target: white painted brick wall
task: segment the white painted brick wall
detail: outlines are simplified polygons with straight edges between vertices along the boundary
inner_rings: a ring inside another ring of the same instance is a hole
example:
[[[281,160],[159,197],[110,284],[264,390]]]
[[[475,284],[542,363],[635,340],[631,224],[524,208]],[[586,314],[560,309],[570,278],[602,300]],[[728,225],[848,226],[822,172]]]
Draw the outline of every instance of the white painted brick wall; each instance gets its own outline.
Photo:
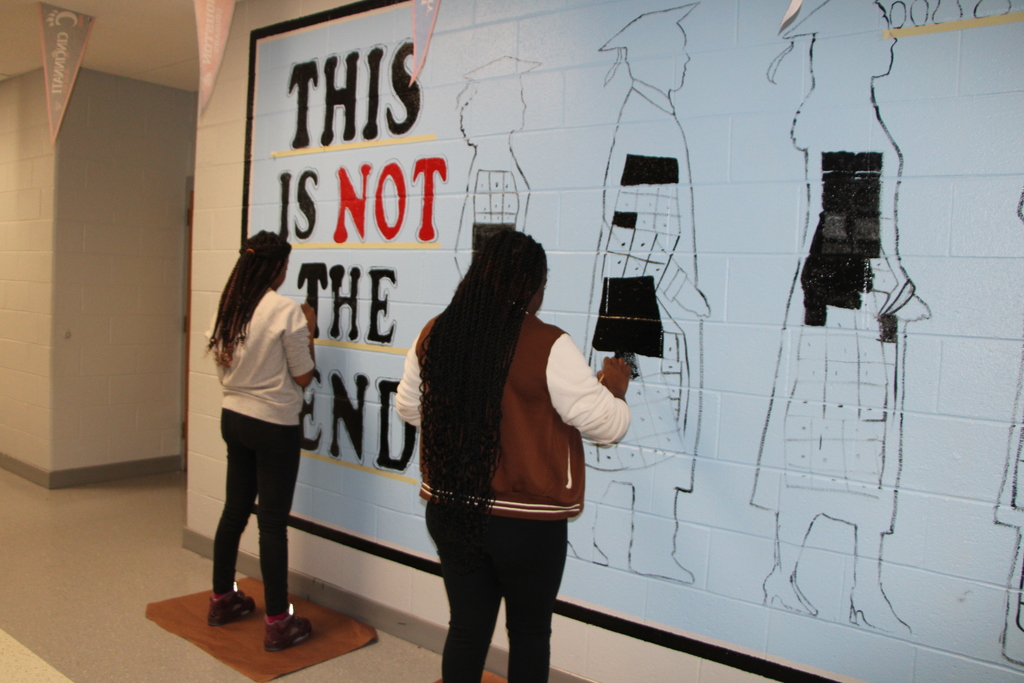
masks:
[[[49,469],[51,460],[51,405],[49,388],[51,375],[50,340],[52,290],[54,154],[49,142],[42,71],[36,71],[0,82],[0,452],[41,469]]]

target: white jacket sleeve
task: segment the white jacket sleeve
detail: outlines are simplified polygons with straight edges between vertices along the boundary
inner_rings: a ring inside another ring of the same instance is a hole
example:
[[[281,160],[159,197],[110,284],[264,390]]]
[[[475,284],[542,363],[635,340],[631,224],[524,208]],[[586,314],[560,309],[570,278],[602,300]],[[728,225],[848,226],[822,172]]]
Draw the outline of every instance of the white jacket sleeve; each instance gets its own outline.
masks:
[[[547,383],[553,406],[563,421],[579,430],[584,438],[599,444],[612,444],[623,438],[630,425],[630,410],[625,401],[618,399],[598,381],[583,355],[568,334],[564,334],[553,344],[548,360],[546,371]]]
[[[419,335],[405,356],[403,375],[396,393],[396,411],[402,420],[417,427],[421,425],[421,414],[420,410],[422,394],[421,387],[420,367],[416,350],[419,343]]]

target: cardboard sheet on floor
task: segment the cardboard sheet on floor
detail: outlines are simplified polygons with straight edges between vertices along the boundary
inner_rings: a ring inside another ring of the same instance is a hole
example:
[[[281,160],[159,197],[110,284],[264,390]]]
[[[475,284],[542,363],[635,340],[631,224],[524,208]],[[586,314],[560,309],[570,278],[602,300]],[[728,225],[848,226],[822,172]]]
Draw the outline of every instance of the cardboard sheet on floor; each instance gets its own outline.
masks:
[[[376,630],[347,616],[293,596],[289,596],[297,615],[309,618],[312,623],[312,634],[308,640],[296,646],[279,652],[269,653],[263,650],[264,616],[263,583],[248,577],[237,582],[239,589],[255,600],[256,610],[251,614],[235,622],[218,627],[209,627],[206,622],[210,593],[207,591],[147,604],[146,616],[168,632],[181,636],[254,681],[264,682],[352,651],[377,640]]]
[[[482,676],[481,683],[507,683],[507,680],[490,672],[485,671]],[[443,683],[443,679],[439,679],[433,683]]]

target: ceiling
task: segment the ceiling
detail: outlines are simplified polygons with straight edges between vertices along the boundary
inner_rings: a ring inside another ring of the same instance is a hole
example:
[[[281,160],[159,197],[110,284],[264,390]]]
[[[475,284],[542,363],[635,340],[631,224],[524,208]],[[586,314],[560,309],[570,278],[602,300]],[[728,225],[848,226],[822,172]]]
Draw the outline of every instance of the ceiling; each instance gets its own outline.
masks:
[[[82,63],[83,67],[112,74],[191,91],[197,91],[199,76],[198,43],[193,0],[50,0],[49,4],[95,17]],[[40,68],[42,64],[39,23],[40,17],[39,3],[25,0],[0,0],[0,80]]]

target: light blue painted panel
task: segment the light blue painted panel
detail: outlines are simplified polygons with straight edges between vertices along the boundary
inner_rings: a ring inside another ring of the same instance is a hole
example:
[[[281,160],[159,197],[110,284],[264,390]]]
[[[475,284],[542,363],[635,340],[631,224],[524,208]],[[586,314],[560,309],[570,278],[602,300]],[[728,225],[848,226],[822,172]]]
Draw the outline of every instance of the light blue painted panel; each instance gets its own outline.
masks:
[[[939,574],[932,574],[916,569],[893,567],[886,577],[886,588],[893,597],[894,606],[898,606],[901,618],[913,629],[907,637],[908,641],[994,663],[1001,662],[1000,635],[1004,626],[1006,592],[1004,588]]]
[[[701,252],[770,254],[796,254],[803,228],[803,219],[800,209],[802,198],[806,193],[801,182],[780,183],[717,184],[695,188],[696,223],[698,227],[698,247]]]
[[[919,565],[942,574],[998,586],[1005,580],[1005,559],[1013,552],[1015,539],[1007,529],[992,524],[992,504],[933,496],[928,501],[926,538],[937,540],[928,542],[927,554]]]
[[[885,104],[886,120],[906,159],[905,172],[909,175],[930,175],[1019,174],[1021,149],[1024,144],[1017,132],[1024,123],[1024,93],[1014,92],[963,98],[938,99],[923,107],[919,102],[896,102]]]
[[[381,536],[393,539],[393,543],[418,553],[436,557],[437,552],[433,542],[426,531],[426,527],[422,514],[422,505],[418,505],[414,510],[415,514],[402,513],[389,510],[381,510],[378,514],[378,530]]]
[[[749,492],[753,486],[755,471],[753,466],[701,458],[697,464],[696,481],[693,493],[688,495],[681,510],[682,518],[696,525],[712,529],[716,537],[720,531],[726,531],[771,538],[774,532],[773,524],[764,511],[748,505]],[[770,561],[771,557],[762,557],[760,561]],[[712,546],[718,546],[717,542],[713,537]],[[734,541],[739,539],[725,536]]]
[[[1024,178],[1018,175],[991,177],[962,179],[955,182],[952,193],[953,201],[951,245],[950,253],[955,256],[974,256],[1019,258],[1024,255],[1024,219],[1018,214],[1021,197],[1016,191],[1024,186]]]
[[[601,201],[602,191],[598,189],[585,189],[581,190],[561,192],[558,219],[559,230],[557,246],[559,250],[570,252],[594,252],[599,242],[598,226],[601,220]]]
[[[1016,91],[1024,91],[1024,73],[1020,67],[1020,47],[1024,42],[1024,23],[1016,22],[981,28],[976,30],[963,32],[962,54],[960,62],[959,81],[960,94],[965,96]],[[1016,46],[1017,50],[998,51],[989,49],[992,44],[999,45]]]
[[[919,648],[915,665],[915,680],[937,683],[960,683],[964,681],[984,681],[988,683],[1019,683],[1021,676],[1019,670],[1014,670],[1008,661],[1001,666],[995,666],[970,658],[928,649]]]
[[[377,507],[358,500],[320,490],[314,490],[312,510],[314,519],[372,538],[376,536],[376,519]]]
[[[901,487],[905,490],[957,497],[978,501],[995,501],[1004,468],[1009,429],[1000,422],[961,419],[949,417],[915,414],[904,417],[904,436],[907,446]]]
[[[760,607],[707,592],[688,588],[678,588],[662,582],[652,582],[649,590],[646,616],[649,621],[757,650],[763,650],[769,621],[767,611]]]
[[[707,590],[712,593],[732,598],[756,606],[764,604],[763,576],[770,571],[770,558],[773,553],[772,530],[764,523],[764,537],[717,530],[713,533],[709,560]],[[761,572],[751,571],[757,567]],[[756,529],[756,523],[749,526]]]
[[[605,568],[590,561],[593,551],[591,546],[581,547],[573,546],[569,552],[561,588],[561,593],[592,604],[599,604],[621,613],[641,618],[649,582],[644,577],[625,571]],[[585,520],[579,518],[570,524],[570,537],[573,534],[572,524],[583,524]],[[614,591],[608,592],[608,586],[614,586]],[[584,560],[578,559],[581,555],[585,556]]]
[[[761,255],[749,256],[734,256],[729,259],[728,297],[725,308],[725,317],[729,323],[773,325],[777,327],[785,317],[784,304],[789,290],[792,286],[797,260],[794,256]]]
[[[847,625],[824,623],[820,620],[773,610],[768,627],[769,637],[768,650],[794,660],[797,652],[801,653],[801,661],[826,671],[842,671],[859,680],[880,681],[899,683],[914,681],[914,664],[916,649],[908,642]],[[836,642],[844,642],[844,647],[835,647]]]
[[[952,262],[956,267],[956,278],[950,278],[950,260],[930,259],[907,259],[908,268],[913,267],[919,295],[937,312],[931,319],[915,324],[915,330],[924,333],[939,333],[1005,340],[1020,338],[1021,322],[1021,308],[1017,294],[1022,283],[1022,274],[1019,260],[998,258],[959,258]]]
[[[1010,341],[966,338],[943,341],[943,372],[940,385],[939,410],[947,413],[955,411],[962,415],[985,419],[1007,421],[1013,418],[1010,412],[1017,379],[1016,366],[1019,359],[1018,343]]]

